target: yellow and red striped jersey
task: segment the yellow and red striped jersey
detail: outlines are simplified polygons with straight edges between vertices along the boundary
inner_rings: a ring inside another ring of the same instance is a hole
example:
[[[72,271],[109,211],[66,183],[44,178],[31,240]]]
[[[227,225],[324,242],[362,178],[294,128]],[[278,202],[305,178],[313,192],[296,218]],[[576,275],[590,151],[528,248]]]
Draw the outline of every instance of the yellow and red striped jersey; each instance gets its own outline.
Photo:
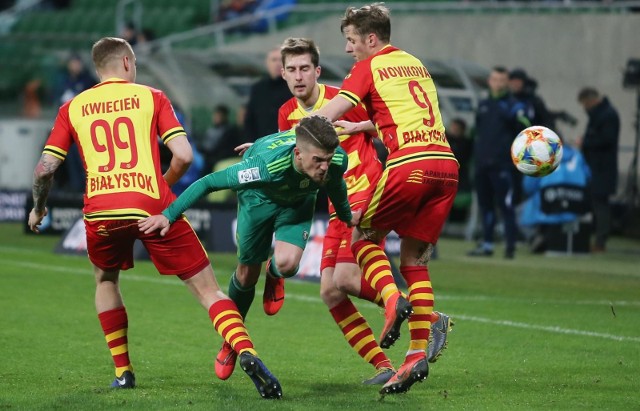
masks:
[[[61,107],[43,152],[64,160],[72,143],[77,144],[87,175],[83,212],[86,220],[139,218],[161,213],[175,198],[161,172],[158,136],[166,143],[177,136],[187,135],[177,119],[169,100],[162,91],[116,78],[111,78],[81,93]]]
[[[445,136],[445,130],[439,109],[438,100],[434,83],[429,72],[417,58],[406,52],[389,45],[371,57],[355,63],[345,80],[339,93],[355,106],[364,103],[370,116],[381,134],[382,140],[389,151],[391,159],[420,153],[421,157],[454,158]]]
[[[340,136],[340,145],[346,152],[348,156],[348,168],[344,175],[347,186],[349,201],[352,209],[358,209],[371,196],[376,184],[382,173],[382,165],[379,160],[371,136],[361,133],[356,134]],[[290,129],[311,112],[320,109],[339,93],[338,88],[322,84],[318,84],[320,91],[318,100],[312,110],[308,111],[300,105],[294,96],[280,107],[278,114],[278,126],[281,131]],[[360,122],[370,120],[363,106],[359,104],[353,109],[346,113],[341,119],[352,122]],[[335,208],[329,201],[329,211],[331,218],[335,218]]]

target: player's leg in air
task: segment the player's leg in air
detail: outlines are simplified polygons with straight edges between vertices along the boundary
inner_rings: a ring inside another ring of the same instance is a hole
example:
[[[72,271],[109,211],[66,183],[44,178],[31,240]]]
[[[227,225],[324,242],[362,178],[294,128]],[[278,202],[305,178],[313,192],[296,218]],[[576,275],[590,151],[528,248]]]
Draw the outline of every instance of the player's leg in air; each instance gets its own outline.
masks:
[[[263,296],[263,308],[265,313],[271,316],[277,314],[283,305],[285,296],[284,286],[285,278],[289,278],[297,274],[301,258],[304,250],[298,246],[284,241],[276,241],[274,247],[274,252],[267,262],[266,267],[265,286]]]
[[[280,207],[273,223],[275,239],[274,251],[266,266],[265,288],[263,295],[263,307],[266,315],[275,315],[283,306],[285,297],[284,286],[284,279],[292,277],[297,274],[304,249],[308,240],[315,209],[316,196],[314,194],[306,197],[304,201],[296,207]]]
[[[342,223],[336,220],[332,220],[325,236],[323,246],[321,266],[321,283],[320,292],[322,300],[327,306],[333,318],[350,346],[366,361],[376,369],[376,374],[362,383],[366,385],[381,385],[387,382],[395,372],[390,361],[379,346],[368,323],[349,298],[347,294],[359,296],[361,287],[361,276],[360,271],[350,250],[350,238],[344,238],[351,235],[351,231]],[[375,299],[377,293],[365,282],[362,289],[369,292],[369,299]]]
[[[388,231],[380,231],[369,228],[363,229],[358,226],[353,235],[352,250],[361,269],[363,278],[381,295],[385,309],[385,320],[380,338],[380,347],[385,348],[392,346],[399,337],[401,324],[414,312],[410,303],[402,294],[398,288],[393,277],[390,263],[381,245]]]
[[[345,295],[355,296],[360,299],[369,301],[384,308],[381,296],[364,278],[350,248],[351,238],[351,229],[349,229],[349,238],[332,237],[331,221],[325,237],[321,267],[324,282],[324,267],[332,267],[336,265],[336,260],[346,263],[337,267],[331,275],[334,287]],[[447,346],[447,337],[453,326],[450,316],[446,314],[435,311],[431,315],[431,329],[427,355],[428,362],[435,363]],[[328,285],[324,288],[321,281],[321,294],[325,303],[331,308],[324,296],[324,292],[333,293]],[[402,297],[406,298],[405,294],[401,292]],[[336,269],[343,266],[345,269]]]

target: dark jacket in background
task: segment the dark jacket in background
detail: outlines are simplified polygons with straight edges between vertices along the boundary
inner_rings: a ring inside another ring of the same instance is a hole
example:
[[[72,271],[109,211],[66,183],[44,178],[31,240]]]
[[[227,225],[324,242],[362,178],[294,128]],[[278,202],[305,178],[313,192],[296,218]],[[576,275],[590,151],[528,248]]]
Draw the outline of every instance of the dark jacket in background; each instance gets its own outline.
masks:
[[[530,121],[526,115],[533,110],[523,101],[519,100],[507,93],[499,97],[490,97],[480,101],[476,115],[475,132],[475,144],[473,150],[476,168],[513,169],[510,153],[511,144],[519,132],[530,125]]]
[[[593,195],[607,196],[615,193],[617,188],[618,172],[618,150],[620,126],[620,120],[617,111],[605,96],[602,102],[587,112],[589,118],[582,144],[582,152],[592,172],[592,191]]]
[[[252,142],[261,137],[278,132],[278,126],[277,121],[279,108],[284,102],[291,98],[291,94],[285,80],[280,77],[274,80],[269,77],[265,77],[254,84],[251,90],[247,107],[244,128],[245,140]]]

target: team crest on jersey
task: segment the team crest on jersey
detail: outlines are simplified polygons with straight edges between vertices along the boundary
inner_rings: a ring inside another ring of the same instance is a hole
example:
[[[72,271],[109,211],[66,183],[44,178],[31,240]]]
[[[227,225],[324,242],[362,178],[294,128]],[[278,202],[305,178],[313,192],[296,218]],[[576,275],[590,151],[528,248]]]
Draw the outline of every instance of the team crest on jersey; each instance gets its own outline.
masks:
[[[309,179],[305,179],[301,181],[299,185],[300,188],[305,188],[309,187]]]
[[[242,184],[261,180],[259,170],[256,166],[255,168],[246,169],[238,171],[238,180],[240,184]]]
[[[309,233],[307,231],[303,231],[302,236],[303,236],[303,240],[306,241],[307,241],[309,237]]]

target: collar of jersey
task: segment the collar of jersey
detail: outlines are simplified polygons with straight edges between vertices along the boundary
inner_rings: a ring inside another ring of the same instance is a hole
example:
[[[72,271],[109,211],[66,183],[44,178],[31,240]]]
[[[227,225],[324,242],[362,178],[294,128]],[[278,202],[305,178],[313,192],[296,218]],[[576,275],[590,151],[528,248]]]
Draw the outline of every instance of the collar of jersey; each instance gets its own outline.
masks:
[[[123,79],[115,77],[113,77],[105,80],[96,85],[95,87],[101,86],[106,84],[115,83],[127,83],[127,81]]]

